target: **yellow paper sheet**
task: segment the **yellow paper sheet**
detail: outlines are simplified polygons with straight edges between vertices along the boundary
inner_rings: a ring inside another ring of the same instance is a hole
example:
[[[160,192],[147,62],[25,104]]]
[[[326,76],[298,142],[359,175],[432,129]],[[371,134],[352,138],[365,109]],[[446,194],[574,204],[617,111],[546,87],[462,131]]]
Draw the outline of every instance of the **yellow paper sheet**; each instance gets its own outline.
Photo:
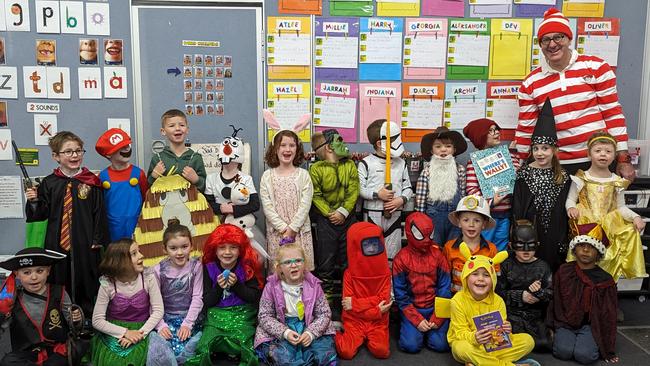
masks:
[[[303,114],[310,113],[311,87],[309,82],[278,81],[276,82],[268,82],[267,89],[267,98],[266,105],[267,109],[274,113],[283,128],[291,129]],[[301,90],[299,94],[280,94],[276,93],[276,86],[294,86]],[[306,129],[299,132],[298,135],[303,142],[309,142],[311,138],[311,122]],[[267,135],[268,141],[272,141],[277,131],[268,128]],[[305,106],[306,104],[307,108],[299,108]]]
[[[309,17],[281,16],[274,17],[270,15],[267,19],[267,52],[274,46],[269,40],[279,36],[280,38],[285,32],[295,34],[296,30],[281,31],[281,33],[278,31],[277,26],[278,21],[289,20],[300,21],[300,28],[297,32],[301,35],[305,35],[311,37],[312,32],[311,27],[311,22]],[[285,65],[281,66],[273,66],[270,58],[272,57],[271,53],[267,53],[268,74],[268,79],[311,79],[311,64],[301,65],[293,65],[289,66]],[[308,51],[311,55],[311,50]]]
[[[401,1],[387,1],[377,0],[377,16],[420,16],[420,0],[416,0],[411,2]]]
[[[571,0],[563,0],[562,13],[567,17],[604,17],[605,1],[603,0],[601,1],[587,2]]]
[[[528,19],[513,18],[511,19],[491,19],[491,26],[490,56],[489,63],[489,79],[500,80],[522,80],[526,77],[530,70],[530,57],[533,27],[533,19]]]

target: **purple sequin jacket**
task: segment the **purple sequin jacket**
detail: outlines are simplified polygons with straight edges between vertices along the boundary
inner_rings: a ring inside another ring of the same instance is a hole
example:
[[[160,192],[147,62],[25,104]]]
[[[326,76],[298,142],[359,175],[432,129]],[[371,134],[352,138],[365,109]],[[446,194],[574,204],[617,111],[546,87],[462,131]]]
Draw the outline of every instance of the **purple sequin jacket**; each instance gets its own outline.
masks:
[[[284,331],[289,328],[285,325],[285,301],[280,279],[276,273],[267,278],[267,282],[262,294],[259,306],[258,323],[254,343],[254,347],[274,339],[282,339]],[[334,335],[335,331],[331,323],[331,311],[320,284],[322,282],[310,273],[306,273],[303,283],[303,291],[302,296],[305,312],[305,320],[306,330],[310,331],[316,339],[323,335]]]

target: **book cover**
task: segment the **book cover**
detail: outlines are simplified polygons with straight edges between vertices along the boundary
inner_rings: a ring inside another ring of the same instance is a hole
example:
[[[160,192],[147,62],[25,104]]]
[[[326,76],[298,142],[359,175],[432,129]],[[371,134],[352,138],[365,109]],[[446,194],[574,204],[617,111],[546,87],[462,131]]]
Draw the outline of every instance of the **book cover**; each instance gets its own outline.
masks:
[[[515,169],[507,145],[501,145],[496,147],[482,150],[471,153],[470,157],[473,164],[482,194],[485,198],[492,198],[497,194],[505,193],[506,194],[512,194],[516,177]]]
[[[492,312],[480,315],[473,318],[475,324],[478,331],[485,329],[491,329],[492,336],[491,341],[484,345],[486,351],[491,352],[507,348],[511,348],[512,344],[509,335],[503,330],[503,320],[499,311]]]

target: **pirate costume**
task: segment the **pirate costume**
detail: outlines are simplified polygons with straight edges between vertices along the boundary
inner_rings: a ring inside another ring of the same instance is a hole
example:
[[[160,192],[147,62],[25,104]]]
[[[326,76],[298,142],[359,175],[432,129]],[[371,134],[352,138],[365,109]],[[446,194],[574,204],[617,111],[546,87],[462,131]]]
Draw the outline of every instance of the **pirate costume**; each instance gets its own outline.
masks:
[[[14,303],[9,317],[12,351],[6,354],[0,362],[1,365],[67,365],[67,356],[66,341],[68,337],[71,301],[63,286],[52,284],[45,284],[43,294],[31,293],[18,284]],[[13,257],[1,263],[0,267],[8,270],[15,271],[30,267],[51,266],[67,256],[63,254],[40,248],[27,248],[20,251]]]

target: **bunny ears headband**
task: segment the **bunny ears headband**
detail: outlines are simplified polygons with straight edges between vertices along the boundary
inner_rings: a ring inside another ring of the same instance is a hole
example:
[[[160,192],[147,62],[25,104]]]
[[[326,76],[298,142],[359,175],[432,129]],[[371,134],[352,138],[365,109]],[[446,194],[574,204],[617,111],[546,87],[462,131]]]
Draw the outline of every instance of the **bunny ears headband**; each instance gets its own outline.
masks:
[[[274,136],[279,132],[283,130],[289,130],[287,129],[283,129],[278,121],[272,112],[266,109],[263,109],[263,117],[266,122],[271,129],[275,131]],[[302,115],[299,119],[293,126],[290,130],[291,131],[297,134],[308,127],[311,120],[311,113],[307,113]]]

